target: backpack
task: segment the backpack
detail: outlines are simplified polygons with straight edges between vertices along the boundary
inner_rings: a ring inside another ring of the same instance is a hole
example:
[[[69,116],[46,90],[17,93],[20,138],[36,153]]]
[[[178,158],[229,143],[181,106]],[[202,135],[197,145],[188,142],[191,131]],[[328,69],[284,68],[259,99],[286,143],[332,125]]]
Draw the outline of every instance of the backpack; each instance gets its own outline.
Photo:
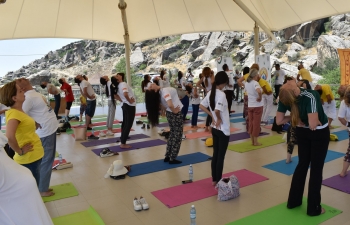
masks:
[[[272,131],[281,132],[282,130],[283,125],[277,125],[276,121],[276,117],[274,117],[274,121],[271,129]]]
[[[220,201],[225,201],[236,198],[237,197],[240,195],[239,186],[239,182],[236,176],[234,175],[232,175],[228,178],[222,178],[217,184],[215,188],[216,189],[218,190],[218,195],[217,199]]]

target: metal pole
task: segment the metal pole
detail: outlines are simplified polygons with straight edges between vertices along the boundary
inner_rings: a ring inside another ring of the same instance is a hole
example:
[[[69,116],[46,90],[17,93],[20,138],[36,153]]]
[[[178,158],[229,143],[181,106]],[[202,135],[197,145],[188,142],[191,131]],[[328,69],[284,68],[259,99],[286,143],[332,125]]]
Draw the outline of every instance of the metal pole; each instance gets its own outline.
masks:
[[[120,0],[118,6],[118,7],[121,11],[122,20],[123,22],[125,35],[122,37],[124,37],[125,51],[126,69],[126,74],[127,82],[131,87],[132,85],[131,81],[130,66],[130,41],[129,37],[127,20],[126,13],[125,8],[126,10],[127,5],[124,0]]]
[[[254,30],[254,44],[255,60],[256,63],[256,56],[260,55],[259,54],[259,26],[258,28],[257,23],[255,23]]]

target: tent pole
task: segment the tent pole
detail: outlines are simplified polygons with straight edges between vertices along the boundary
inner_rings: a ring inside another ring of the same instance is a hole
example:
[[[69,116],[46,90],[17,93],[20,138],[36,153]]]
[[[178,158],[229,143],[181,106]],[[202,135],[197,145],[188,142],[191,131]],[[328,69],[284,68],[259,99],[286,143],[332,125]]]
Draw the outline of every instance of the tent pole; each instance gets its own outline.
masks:
[[[130,41],[129,37],[127,19],[126,14],[126,10],[127,5],[124,0],[119,0],[118,8],[121,10],[122,21],[123,21],[125,35],[122,37],[124,37],[125,51],[126,69],[126,76],[128,85],[132,86],[131,80],[130,67]]]
[[[279,42],[270,30],[259,20],[257,16],[253,15],[255,14],[249,10],[248,7],[246,7],[242,1],[243,0],[232,0],[256,23],[256,24],[266,32],[266,34],[270,36],[275,43],[279,43]]]
[[[255,60],[256,63],[256,56],[258,56],[260,54],[259,51],[260,53],[259,48],[259,26],[258,28],[257,23],[255,23],[254,30],[254,44]]]

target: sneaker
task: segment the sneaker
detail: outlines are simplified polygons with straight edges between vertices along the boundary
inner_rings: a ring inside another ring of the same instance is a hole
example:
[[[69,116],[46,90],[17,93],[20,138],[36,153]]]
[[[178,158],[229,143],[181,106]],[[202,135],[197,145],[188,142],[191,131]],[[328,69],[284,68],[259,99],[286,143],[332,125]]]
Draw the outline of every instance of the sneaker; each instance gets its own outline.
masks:
[[[136,211],[141,211],[142,210],[142,206],[139,200],[135,197],[133,201],[134,209]]]
[[[114,136],[114,133],[112,131],[108,130],[106,133],[107,136]]]
[[[148,210],[149,208],[149,206],[146,200],[144,200],[146,199],[141,196],[139,200],[139,201],[141,205],[143,210]]]
[[[97,140],[100,138],[98,137],[97,137],[92,134],[89,136],[88,135],[88,140]]]
[[[106,137],[106,133],[105,133],[101,131],[100,133],[99,131],[99,137]]]
[[[109,148],[105,148],[100,152],[100,156],[101,158],[108,157],[116,155],[114,152],[112,152]]]

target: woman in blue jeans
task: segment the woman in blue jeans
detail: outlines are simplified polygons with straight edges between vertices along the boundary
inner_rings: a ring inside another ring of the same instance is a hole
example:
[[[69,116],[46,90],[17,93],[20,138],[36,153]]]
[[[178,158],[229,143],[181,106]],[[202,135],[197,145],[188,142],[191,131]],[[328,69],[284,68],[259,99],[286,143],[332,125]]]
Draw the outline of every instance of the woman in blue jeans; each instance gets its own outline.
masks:
[[[186,90],[189,96],[190,96],[190,100],[192,104],[192,112],[191,127],[194,128],[198,128],[197,125],[198,118],[199,106],[201,100],[196,87],[193,88],[192,83],[188,83],[186,86]]]

